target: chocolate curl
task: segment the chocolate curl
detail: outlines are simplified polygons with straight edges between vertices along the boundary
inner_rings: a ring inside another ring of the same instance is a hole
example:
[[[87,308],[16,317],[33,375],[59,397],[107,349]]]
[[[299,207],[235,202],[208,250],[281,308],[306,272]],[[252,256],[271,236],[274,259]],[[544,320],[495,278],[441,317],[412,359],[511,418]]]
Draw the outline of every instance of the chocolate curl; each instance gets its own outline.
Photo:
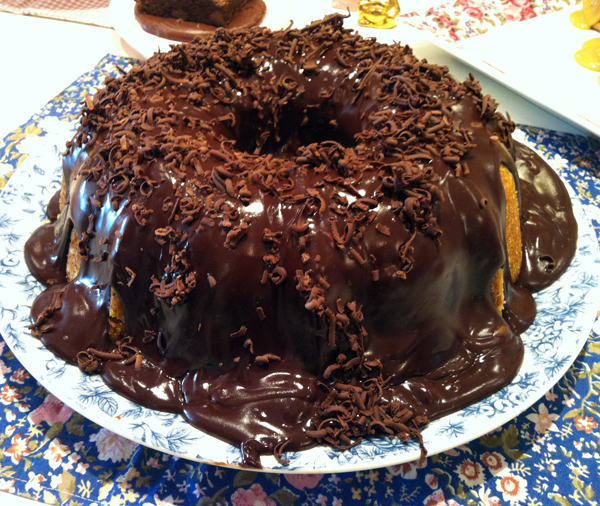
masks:
[[[282,459],[282,455],[285,450],[285,448],[289,445],[291,441],[286,439],[286,440],[278,442],[275,447],[273,454],[276,459],[280,464],[285,466],[289,465],[290,461],[289,459]]]

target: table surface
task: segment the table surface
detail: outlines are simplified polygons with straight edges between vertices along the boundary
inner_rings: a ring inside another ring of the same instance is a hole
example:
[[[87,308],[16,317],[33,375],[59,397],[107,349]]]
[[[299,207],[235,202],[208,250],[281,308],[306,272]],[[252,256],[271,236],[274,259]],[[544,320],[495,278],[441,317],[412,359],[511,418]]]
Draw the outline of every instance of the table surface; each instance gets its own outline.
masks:
[[[139,54],[111,29],[54,20],[0,13],[0,140],[22,124],[78,77],[89,70],[107,54],[138,58]],[[453,74],[462,80],[471,72],[481,81],[484,92],[492,95],[500,104],[500,110],[509,111],[515,122],[545,129],[590,137],[576,126],[555,116],[463,63],[427,41],[425,35],[422,40],[411,31],[411,44],[417,56],[448,66]],[[511,498],[498,490],[486,490],[485,485],[479,496],[466,500],[463,504],[519,504],[523,497]],[[273,505],[286,503],[280,494],[276,503],[265,495],[263,503],[250,502],[262,500],[251,481],[240,481],[253,495],[231,497],[235,506],[258,504]],[[551,395],[530,419],[537,424],[544,423],[542,419],[545,415],[551,430],[554,414],[548,414],[548,408],[555,399]],[[600,478],[596,475],[589,476],[589,471],[575,465],[570,468],[575,477],[594,484],[595,492],[600,492]],[[0,492],[0,504],[16,504],[25,506],[32,502]],[[310,480],[304,481],[287,479],[288,488],[291,484],[296,492],[314,487]],[[308,493],[305,504],[343,504],[333,498],[331,503],[325,496],[311,497]],[[572,498],[575,504],[596,504],[593,498],[582,489],[582,494]],[[408,479],[414,479],[418,469],[408,467],[382,476],[401,474]],[[445,501],[442,494],[432,499],[438,501],[426,504],[452,505],[452,500]],[[439,477],[427,474],[422,485],[433,490],[432,480]],[[145,504],[172,504],[160,501],[157,494]],[[591,139],[592,144],[600,151],[597,140]],[[571,504],[568,500],[561,502],[555,498],[557,504]],[[562,409],[557,399],[555,409]],[[502,497],[497,503],[492,495]],[[364,480],[368,481],[369,473],[364,473]],[[532,505],[537,506],[543,503],[532,501]],[[599,468],[591,466],[592,474]],[[221,478],[218,470],[212,473]],[[0,468],[7,463],[0,460]],[[402,504],[411,504],[407,498]],[[331,476],[329,482],[337,483]],[[598,201],[597,188],[594,198]],[[360,486],[356,493],[360,498]],[[387,504],[384,499],[378,504]],[[148,461],[157,460],[153,456]],[[371,472],[371,484],[374,476]],[[368,494],[363,492],[365,500]]]

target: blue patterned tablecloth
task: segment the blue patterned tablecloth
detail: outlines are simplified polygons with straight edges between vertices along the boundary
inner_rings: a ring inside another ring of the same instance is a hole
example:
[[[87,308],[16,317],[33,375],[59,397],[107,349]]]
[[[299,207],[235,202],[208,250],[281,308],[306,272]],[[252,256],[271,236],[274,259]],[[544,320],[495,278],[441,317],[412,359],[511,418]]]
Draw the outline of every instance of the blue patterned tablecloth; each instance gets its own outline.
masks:
[[[52,504],[81,505],[188,505],[280,506],[305,505],[335,506],[364,505],[517,505],[597,505],[600,492],[600,399],[600,319],[597,319],[584,350],[560,382],[530,409],[497,430],[468,444],[428,458],[425,462],[343,474],[289,475],[227,469],[188,461],[137,445],[85,419],[44,389],[24,369],[0,337],[0,490]],[[0,148],[0,189],[28,156],[53,149],[55,156],[68,138],[86,92],[102,83],[104,75],[117,73],[116,66],[129,67],[131,60],[108,55],[91,71],[80,78],[26,123],[5,138]],[[532,128],[522,127],[538,149],[561,157],[569,167],[568,176],[592,222],[596,233],[600,238],[600,140]],[[10,221],[0,215],[0,241],[12,241]]]

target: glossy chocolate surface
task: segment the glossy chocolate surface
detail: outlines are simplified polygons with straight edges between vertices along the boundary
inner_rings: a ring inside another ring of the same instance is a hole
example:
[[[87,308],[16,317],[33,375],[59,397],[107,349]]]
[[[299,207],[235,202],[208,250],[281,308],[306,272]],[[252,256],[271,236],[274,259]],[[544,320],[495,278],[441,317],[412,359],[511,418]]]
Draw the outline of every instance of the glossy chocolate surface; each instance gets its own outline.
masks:
[[[32,306],[33,329],[50,349],[73,364],[84,350],[97,350],[95,358],[116,348],[107,335],[109,286],[115,290],[124,311],[127,345],[117,350],[134,350],[138,360],[99,360],[93,364],[111,387],[145,406],[182,413],[194,426],[243,447],[247,465],[257,465],[260,452],[311,447],[317,441],[343,447],[363,434],[392,433],[403,438],[414,436],[422,415],[433,418],[464,407],[510,383],[520,368],[524,349],[519,335],[536,317],[532,292],[553,283],[569,264],[575,251],[577,228],[566,193],[557,175],[538,157],[509,140],[513,125],[495,111],[495,104],[472,79],[459,84],[443,68],[415,59],[409,48],[368,42],[342,27],[338,16],[299,30],[271,33],[263,28],[237,32],[217,31],[215,36],[155,57],[118,80],[111,79],[84,110],[81,126],[64,159],[69,198],[59,220],[35,233],[25,247],[30,269],[39,281],[57,280]],[[510,281],[504,228],[505,196],[499,172],[502,163],[520,180],[525,263],[516,286]],[[72,227],[80,239],[81,269],[77,279],[65,284],[65,239]],[[505,269],[506,307],[501,316],[492,301],[491,282],[500,268]],[[80,332],[83,317],[90,332]],[[543,262],[552,257],[553,269]]]
[[[217,27],[208,24],[191,22],[178,19],[163,17],[159,17],[142,12],[137,2],[134,9],[135,18],[143,29],[143,30],[159,37],[181,42],[191,42],[196,37],[205,37],[213,34]],[[263,0],[250,0],[230,23],[225,27],[229,29],[247,28],[260,25],[264,20],[266,13],[266,6]]]

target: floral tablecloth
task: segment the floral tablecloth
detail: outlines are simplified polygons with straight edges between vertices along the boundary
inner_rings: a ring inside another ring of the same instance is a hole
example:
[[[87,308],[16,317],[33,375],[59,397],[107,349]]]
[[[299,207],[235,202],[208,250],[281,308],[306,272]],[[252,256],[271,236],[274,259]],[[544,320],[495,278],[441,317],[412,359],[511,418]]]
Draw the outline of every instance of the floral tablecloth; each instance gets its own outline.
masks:
[[[10,13],[70,21],[112,28],[112,24],[109,13],[109,8],[110,0],[0,0],[0,11],[10,12]]]
[[[405,13],[400,16],[401,21],[417,28],[431,32],[437,37],[450,41],[457,41],[479,35],[507,23],[523,21],[581,3],[581,0],[451,0],[441,4]]]
[[[596,320],[586,347],[560,382],[531,408],[502,427],[469,444],[428,458],[426,462],[414,462],[391,467],[343,474],[288,475],[229,469],[195,463],[137,445],[85,419],[44,389],[22,367],[0,336],[0,490],[52,504],[81,505],[129,505],[156,506],[173,504],[255,506],[325,505],[329,506],[372,505],[496,505],[597,504],[600,491],[600,416],[599,407],[600,373],[600,319]],[[0,189],[28,156],[59,155],[87,92],[100,84],[104,75],[117,73],[116,65],[127,68],[132,61],[108,55],[91,71],[80,78],[27,122],[5,138],[0,147]],[[600,238],[600,140],[531,128],[522,127],[539,149],[561,159],[571,184],[576,190]],[[0,241],[14,240],[8,217],[0,215]]]

